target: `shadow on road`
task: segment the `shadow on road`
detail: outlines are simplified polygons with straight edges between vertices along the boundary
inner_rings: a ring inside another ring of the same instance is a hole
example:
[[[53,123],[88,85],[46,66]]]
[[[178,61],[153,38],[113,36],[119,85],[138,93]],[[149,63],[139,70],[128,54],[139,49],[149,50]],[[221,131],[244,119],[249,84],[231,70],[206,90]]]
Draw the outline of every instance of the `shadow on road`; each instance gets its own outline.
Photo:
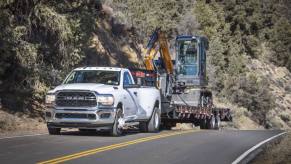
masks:
[[[74,136],[92,136],[109,137],[113,137],[111,136],[109,131],[97,131],[93,129],[91,130],[83,130],[81,131],[77,130],[73,130],[63,131],[62,130],[61,135]],[[136,134],[140,133],[139,130],[125,130],[123,134],[123,136],[133,135]]]

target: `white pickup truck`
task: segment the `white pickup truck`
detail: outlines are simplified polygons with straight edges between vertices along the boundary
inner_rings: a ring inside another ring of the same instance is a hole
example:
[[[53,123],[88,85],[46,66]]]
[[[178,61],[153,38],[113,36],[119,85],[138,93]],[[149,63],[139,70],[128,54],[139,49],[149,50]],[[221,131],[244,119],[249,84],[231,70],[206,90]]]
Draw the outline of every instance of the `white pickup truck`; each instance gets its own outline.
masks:
[[[102,67],[81,67],[73,70],[67,77],[61,85],[52,90],[47,93],[45,101],[46,105],[45,117],[49,134],[60,134],[61,128],[77,128],[80,130],[92,129],[97,130],[110,130],[112,136],[117,136],[121,135],[123,129],[133,124],[138,125],[142,132],[158,132],[161,120],[161,102],[160,91],[154,87],[141,87],[134,82],[131,72],[127,69],[122,68]]]

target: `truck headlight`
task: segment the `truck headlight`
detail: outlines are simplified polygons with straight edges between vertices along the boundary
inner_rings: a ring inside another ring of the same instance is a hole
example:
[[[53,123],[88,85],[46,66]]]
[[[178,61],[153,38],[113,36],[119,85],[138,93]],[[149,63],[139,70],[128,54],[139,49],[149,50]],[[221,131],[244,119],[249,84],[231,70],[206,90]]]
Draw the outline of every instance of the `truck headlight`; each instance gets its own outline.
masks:
[[[111,95],[99,95],[97,99],[97,102],[101,105],[106,106],[110,106],[114,104],[114,97]]]
[[[45,100],[45,104],[48,106],[52,106],[54,104],[55,100],[55,95],[53,94],[48,94],[47,96],[46,94]]]

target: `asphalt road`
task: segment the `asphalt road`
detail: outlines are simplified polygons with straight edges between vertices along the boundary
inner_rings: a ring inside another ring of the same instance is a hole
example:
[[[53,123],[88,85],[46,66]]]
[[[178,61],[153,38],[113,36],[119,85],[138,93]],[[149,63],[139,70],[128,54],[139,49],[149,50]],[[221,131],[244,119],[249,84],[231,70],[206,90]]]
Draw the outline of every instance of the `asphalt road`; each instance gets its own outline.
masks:
[[[157,134],[129,132],[125,136],[117,137],[111,137],[104,134],[73,132],[64,132],[63,135],[58,136],[44,135],[23,137],[0,139],[0,164],[11,163],[40,163],[38,162],[57,163],[61,162],[68,163],[90,163],[111,164],[115,163],[122,164],[147,164],[151,163],[156,164],[162,163],[173,164],[185,164],[189,163],[202,164],[208,163],[227,164],[231,163],[240,155],[253,146],[262,141],[282,132],[283,131],[233,131],[227,130],[223,131],[207,130],[201,131],[163,131]]]

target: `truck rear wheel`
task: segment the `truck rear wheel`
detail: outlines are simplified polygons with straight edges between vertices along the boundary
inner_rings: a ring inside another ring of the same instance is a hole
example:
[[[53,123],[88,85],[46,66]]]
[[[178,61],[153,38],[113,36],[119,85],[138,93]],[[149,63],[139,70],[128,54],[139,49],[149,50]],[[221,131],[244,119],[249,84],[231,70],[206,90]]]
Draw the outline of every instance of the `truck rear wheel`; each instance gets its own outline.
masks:
[[[122,133],[122,127],[119,126],[119,119],[123,119],[122,118],[123,113],[122,115],[122,110],[121,108],[117,108],[115,120],[113,126],[111,130],[111,135],[114,136],[118,136],[122,135],[123,131]]]
[[[148,123],[147,128],[148,132],[158,132],[159,130],[160,125],[161,121],[161,118],[158,107],[154,107],[154,110],[150,120]]]
[[[61,128],[54,128],[48,127],[48,131],[50,135],[60,135]]]

